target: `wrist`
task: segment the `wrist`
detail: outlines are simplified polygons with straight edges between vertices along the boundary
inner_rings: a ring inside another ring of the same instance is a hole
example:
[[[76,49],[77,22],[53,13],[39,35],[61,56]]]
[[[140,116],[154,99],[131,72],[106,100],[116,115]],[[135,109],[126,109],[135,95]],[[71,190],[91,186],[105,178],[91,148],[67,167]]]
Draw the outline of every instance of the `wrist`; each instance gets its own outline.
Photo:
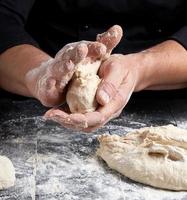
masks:
[[[146,51],[145,51],[133,54],[132,55],[135,63],[134,65],[136,73],[136,80],[135,91],[140,91],[150,87],[153,83],[154,79],[152,78],[155,76],[153,76],[155,72],[154,71],[154,61],[151,53]]]
[[[152,73],[151,70],[153,68],[149,68],[152,64],[152,60],[150,56],[145,52],[138,52],[140,53],[136,53],[125,55],[119,55],[121,56],[124,67],[130,68],[129,69],[129,73],[133,74],[132,75],[131,78],[134,79],[134,90],[135,92],[143,90],[150,86],[151,82],[151,78],[150,77]]]
[[[52,63],[54,59],[51,58],[47,60],[42,62],[41,63],[40,65],[34,68],[29,70],[25,75],[25,84],[27,87],[32,97],[33,97],[41,101],[40,92],[42,86],[41,85],[41,80],[43,80],[43,77],[47,75],[48,74],[47,71],[49,67]]]

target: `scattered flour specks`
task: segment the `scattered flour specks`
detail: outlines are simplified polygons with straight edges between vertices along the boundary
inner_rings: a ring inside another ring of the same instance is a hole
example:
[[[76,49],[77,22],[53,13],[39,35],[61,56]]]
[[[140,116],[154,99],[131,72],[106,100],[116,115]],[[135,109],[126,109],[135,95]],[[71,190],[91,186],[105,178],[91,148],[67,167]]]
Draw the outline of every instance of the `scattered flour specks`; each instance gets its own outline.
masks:
[[[17,179],[16,186],[17,190],[23,194],[28,194],[34,199],[45,199],[56,200],[60,199],[65,200],[183,200],[187,199],[187,192],[175,192],[157,189],[134,182],[114,171],[108,168],[106,164],[95,155],[97,145],[96,138],[98,134],[108,133],[113,134],[123,134],[135,128],[143,127],[147,124],[132,121],[125,126],[123,121],[117,120],[110,123],[93,134],[74,133],[70,130],[51,124],[45,124],[40,117],[30,118],[11,120],[7,121],[1,124],[0,130],[2,133],[1,138],[14,144],[10,153],[20,150],[20,156],[14,158],[17,163]],[[9,133],[6,136],[3,132]],[[36,150],[32,150],[35,146]]]
[[[99,159],[95,156],[92,157],[82,158],[72,154],[67,160],[63,159],[63,154],[61,158],[60,156],[52,154],[54,155],[43,156],[45,155],[39,155],[38,162],[38,174],[45,180],[38,185],[38,193],[42,194],[43,193],[51,194],[58,193],[66,200],[71,199],[83,199],[87,200],[91,199],[102,200],[127,200],[125,199],[134,200],[172,200],[181,199],[185,197],[187,198],[187,193],[183,192],[175,192],[157,189],[147,186],[133,182],[110,169]]]

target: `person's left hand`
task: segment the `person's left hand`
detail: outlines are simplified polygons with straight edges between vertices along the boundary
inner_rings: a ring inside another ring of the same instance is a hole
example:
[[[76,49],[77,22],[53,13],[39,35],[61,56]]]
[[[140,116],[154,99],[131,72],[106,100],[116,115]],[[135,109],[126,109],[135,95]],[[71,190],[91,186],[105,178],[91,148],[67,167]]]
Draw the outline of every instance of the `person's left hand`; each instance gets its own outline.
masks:
[[[45,116],[47,119],[51,119],[57,122],[66,127],[74,129],[81,130],[88,132],[92,131],[100,127],[112,119],[119,116],[121,112],[129,100],[133,92],[143,89],[146,85],[144,77],[145,71],[143,65],[141,65],[142,57],[141,53],[125,55],[116,54],[111,56],[102,64],[100,68],[99,75],[102,79],[97,91],[96,98],[100,105],[96,111],[88,113],[82,114],[77,113],[71,114],[66,113],[62,110],[54,108],[46,113]]]

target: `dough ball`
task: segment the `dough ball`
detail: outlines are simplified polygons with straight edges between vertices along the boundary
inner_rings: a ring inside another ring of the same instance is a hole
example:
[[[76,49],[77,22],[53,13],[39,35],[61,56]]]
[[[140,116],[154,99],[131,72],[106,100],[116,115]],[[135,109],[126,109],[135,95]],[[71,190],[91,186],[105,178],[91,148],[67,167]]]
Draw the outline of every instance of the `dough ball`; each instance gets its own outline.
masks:
[[[74,79],[69,87],[66,98],[67,101],[71,112],[74,113],[85,113],[95,111],[97,104],[95,97],[96,92],[98,85],[100,82],[100,78],[96,75],[89,75],[91,76],[76,78]]]
[[[66,100],[71,112],[74,113],[84,113],[91,112],[95,111],[97,107],[97,103],[95,97],[98,86],[100,82],[100,79],[97,73],[101,63],[101,61],[99,60],[92,63],[88,62],[85,64],[81,63],[77,64],[75,72],[71,82],[68,88],[68,90],[66,96]]]
[[[15,171],[14,167],[12,163],[8,158],[4,156],[0,156],[0,190],[10,188],[8,187],[14,186],[15,178]]]
[[[109,167],[117,171],[131,179],[141,183],[147,184],[155,187],[174,190],[187,190],[187,131],[173,126],[172,124],[167,126],[155,127],[149,127],[140,129],[121,137],[117,135],[101,135],[99,138],[100,143],[100,147],[97,152],[100,157],[105,160]]]

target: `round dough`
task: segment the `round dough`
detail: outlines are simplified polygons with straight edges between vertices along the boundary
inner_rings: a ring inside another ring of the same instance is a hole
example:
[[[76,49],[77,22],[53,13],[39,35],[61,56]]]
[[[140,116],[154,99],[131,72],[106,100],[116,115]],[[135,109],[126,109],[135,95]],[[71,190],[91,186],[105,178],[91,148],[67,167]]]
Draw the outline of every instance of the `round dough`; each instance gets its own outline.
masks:
[[[133,180],[156,187],[174,190],[187,190],[187,131],[176,127],[172,125],[167,126],[142,128],[126,135],[121,137],[117,135],[103,135],[99,136],[100,146],[97,153],[100,157],[104,159],[110,168],[114,169]]]
[[[0,156],[0,190],[8,188],[12,186],[14,186],[15,180],[15,171],[14,167],[12,163],[8,158],[4,156]]]
[[[92,112],[96,110],[97,104],[95,97],[96,92],[99,82],[100,84],[100,79],[97,75],[95,76],[91,76],[76,78],[74,79],[69,87],[69,89],[66,98],[67,101],[71,112],[74,113],[83,113]]]
[[[97,103],[95,98],[96,92],[97,89],[100,82],[100,79],[97,73],[101,63],[101,61],[99,60],[92,63],[88,62],[87,64],[83,64],[81,63],[77,64],[75,73],[73,78],[69,86],[66,96],[66,100],[71,112],[74,113],[83,113],[92,112],[96,110],[98,104]]]

